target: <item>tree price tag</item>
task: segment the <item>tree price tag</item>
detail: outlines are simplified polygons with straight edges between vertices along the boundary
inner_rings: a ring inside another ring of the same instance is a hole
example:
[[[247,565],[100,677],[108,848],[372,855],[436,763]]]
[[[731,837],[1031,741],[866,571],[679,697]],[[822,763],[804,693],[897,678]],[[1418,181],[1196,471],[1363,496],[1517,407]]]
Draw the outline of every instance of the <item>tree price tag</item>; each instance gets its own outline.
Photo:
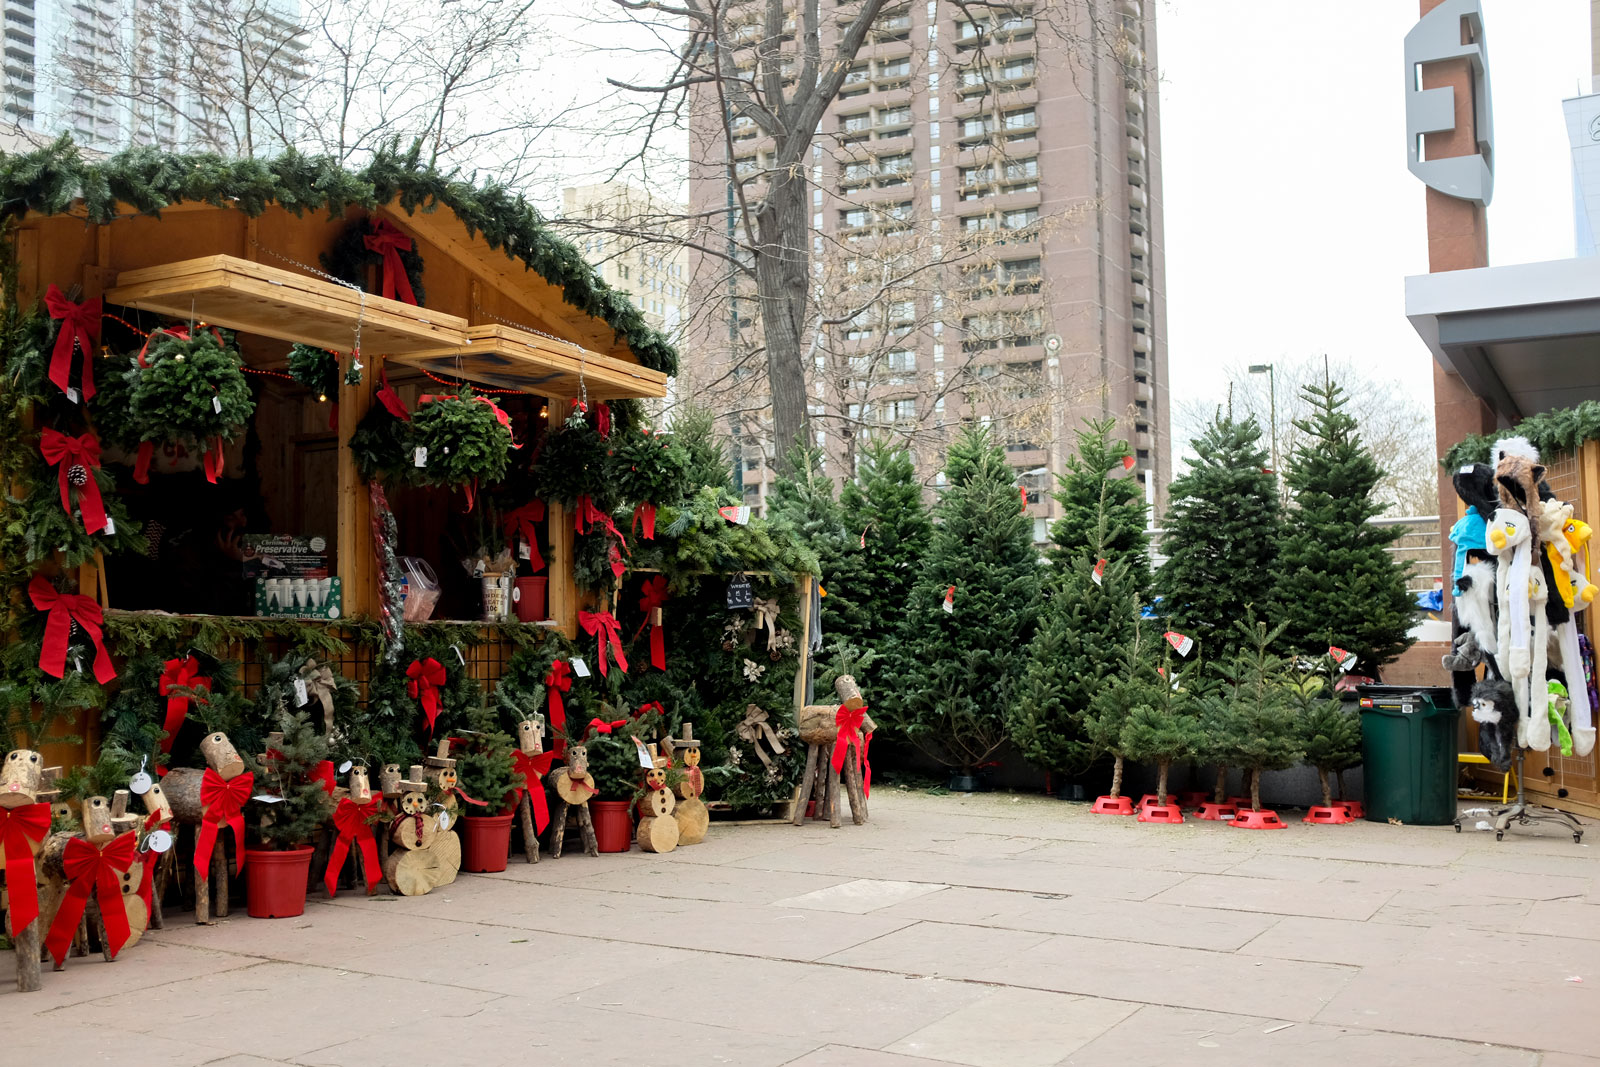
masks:
[[[449,829],[452,823],[452,817],[448,811],[441,811],[437,817],[437,827],[441,832]]]
[[[1097,586],[1103,585],[1103,579],[1104,573],[1108,560],[1102,557],[1098,559],[1093,568],[1091,577]]]
[[[214,395],[212,404],[214,413],[221,415],[222,411],[222,402],[219,395]]]
[[[1335,661],[1341,673],[1350,671],[1355,664],[1355,657],[1346,650],[1330,645],[1327,654]]]
[[[293,685],[297,706],[302,706],[308,703],[309,699],[306,683],[302,678],[296,677],[293,681]]]
[[[948,588],[944,596],[942,604],[942,609],[949,614],[953,614],[954,610],[954,604],[955,586],[951,584]]]
[[[114,519],[108,515],[105,520],[104,532],[106,536],[114,536],[116,531]]]
[[[417,446],[414,450],[413,462],[415,467],[421,468],[426,466],[428,455],[428,449],[423,446]]]
[[[641,767],[648,770],[654,768],[654,763],[649,753],[641,739],[635,737],[634,740],[638,762]]]
[[[256,801],[270,804],[283,803],[284,797],[265,794],[257,794],[251,798]]]
[[[749,523],[752,509],[748,506],[724,506],[719,508],[719,514],[727,520],[741,526]]]
[[[142,761],[140,770],[131,777],[129,783],[129,790],[136,795],[144,795],[152,788],[153,782],[149,774],[144,771],[144,762]]]
[[[75,404],[79,403],[80,395],[76,388],[68,387],[65,392],[66,397],[70,403]]]
[[[144,844],[146,850],[160,854],[164,853],[171,849],[173,842],[172,836],[168,831],[157,829],[149,834],[145,839]]]
[[[573,671],[578,677],[583,678],[590,677],[590,671],[582,657],[572,657],[570,661]]]
[[[531,552],[529,544],[526,539],[519,539],[518,550],[518,558],[524,560],[531,560]]]
[[[1163,636],[1180,656],[1187,657],[1195,644],[1192,638],[1173,631],[1167,631]]]

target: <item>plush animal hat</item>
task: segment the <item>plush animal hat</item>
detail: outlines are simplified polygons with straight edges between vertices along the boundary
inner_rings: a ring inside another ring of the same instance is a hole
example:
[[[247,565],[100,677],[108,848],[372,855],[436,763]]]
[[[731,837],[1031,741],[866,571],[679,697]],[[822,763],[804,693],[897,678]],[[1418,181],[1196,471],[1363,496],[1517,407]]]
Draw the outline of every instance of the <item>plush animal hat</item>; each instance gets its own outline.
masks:
[[[1530,514],[1530,505],[1541,499],[1540,484],[1544,477],[1545,469],[1534,446],[1525,437],[1509,437],[1497,441],[1493,450],[1494,471],[1502,506]],[[1547,485],[1544,492],[1549,493]]]
[[[1518,712],[1512,688],[1508,682],[1497,679],[1486,679],[1476,683],[1471,690],[1471,715],[1478,724],[1479,749],[1495,769],[1504,772],[1510,768],[1514,753]]]
[[[1499,506],[1499,493],[1495,478],[1495,469],[1488,464],[1477,463],[1463,466],[1453,475],[1452,482],[1458,497],[1480,516],[1484,522],[1491,520],[1495,509]]]

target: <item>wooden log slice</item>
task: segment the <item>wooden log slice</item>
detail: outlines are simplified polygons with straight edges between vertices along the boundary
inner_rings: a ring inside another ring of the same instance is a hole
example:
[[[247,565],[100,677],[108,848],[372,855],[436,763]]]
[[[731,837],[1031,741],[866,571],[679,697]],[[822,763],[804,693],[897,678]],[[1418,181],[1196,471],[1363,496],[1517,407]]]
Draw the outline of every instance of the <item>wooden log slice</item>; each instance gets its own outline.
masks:
[[[704,792],[704,776],[698,766],[691,766],[684,769],[683,776],[676,788],[679,798],[687,799],[699,797]]]
[[[844,706],[851,710],[855,710],[863,707],[865,703],[855,678],[850,675],[841,675],[835,680],[834,687]]]
[[[797,714],[797,722],[800,739],[809,744],[831,744],[838,733],[836,718],[838,709],[836,705],[805,705]]]
[[[580,776],[574,773],[571,768],[563,767],[555,769],[550,776],[551,783],[561,801],[569,804],[580,805],[585,804],[597,795],[592,778],[585,772]]]
[[[673,818],[679,829],[679,845],[691,845],[703,842],[706,836],[709,824],[709,813],[703,801],[696,797],[690,797],[678,803],[673,812]]]
[[[196,768],[174,768],[162,779],[161,786],[166,800],[172,811],[174,821],[181,823],[197,824],[201,821],[202,809],[200,799],[200,788],[204,771]]]
[[[225,780],[230,780],[242,773],[245,768],[244,762],[226,735],[219,731],[208,735],[201,740],[199,747],[208,765],[212,768]]]
[[[421,817],[421,834],[418,833],[416,816],[402,815],[394,821],[391,833],[391,840],[407,851],[431,848],[440,835],[436,815],[426,814]]]
[[[430,847],[406,851],[392,851],[384,867],[385,878],[393,892],[405,896],[425,895],[436,887],[453,883],[459,871],[461,859],[459,839],[454,833],[442,833],[437,836]]]
[[[636,842],[643,851],[654,853],[665,853],[673,851],[678,845],[680,836],[677,822],[672,817],[650,817],[641,819],[636,834]]]
[[[641,819],[667,816],[672,813],[677,799],[665,787],[647,791],[637,804],[638,814]]]

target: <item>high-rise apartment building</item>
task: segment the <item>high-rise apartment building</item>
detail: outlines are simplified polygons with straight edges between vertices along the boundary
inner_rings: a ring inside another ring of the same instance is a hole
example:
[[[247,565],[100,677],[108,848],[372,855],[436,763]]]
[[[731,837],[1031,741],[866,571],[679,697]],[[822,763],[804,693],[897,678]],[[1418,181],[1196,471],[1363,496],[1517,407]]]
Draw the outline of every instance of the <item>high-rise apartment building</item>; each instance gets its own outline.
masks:
[[[687,252],[672,236],[683,228],[684,207],[621,181],[564,188],[562,218],[555,221],[579,247],[607,284],[624,292],[638,306],[653,329],[675,336],[683,325],[688,293]],[[658,237],[648,242],[637,235],[648,232]]]
[[[1048,495],[1085,417],[1110,417],[1136,450],[1136,476],[1157,501],[1170,475],[1161,180],[1154,14],[1139,0],[1093,0],[1071,5],[962,6],[943,0],[891,4],[875,23],[820,127],[810,160],[815,322],[808,325],[809,395],[817,440],[841,474],[862,437],[890,432],[907,438],[929,485],[938,487],[945,443],[963,421],[991,423],[1026,488],[1040,541],[1057,507]],[[726,146],[717,109],[703,105],[691,114],[691,208],[714,243],[725,211],[729,258],[739,257],[739,205],[760,197],[775,143],[734,106]],[[696,254],[693,259],[696,312],[683,376],[698,381],[761,380],[753,292],[716,255]],[[730,400],[730,426],[747,504],[763,506],[772,482],[773,441],[757,395]],[[749,25],[735,35],[741,67],[753,70],[765,0],[751,0]],[[842,4],[825,40],[855,7]],[[792,50],[792,15],[781,46]]]

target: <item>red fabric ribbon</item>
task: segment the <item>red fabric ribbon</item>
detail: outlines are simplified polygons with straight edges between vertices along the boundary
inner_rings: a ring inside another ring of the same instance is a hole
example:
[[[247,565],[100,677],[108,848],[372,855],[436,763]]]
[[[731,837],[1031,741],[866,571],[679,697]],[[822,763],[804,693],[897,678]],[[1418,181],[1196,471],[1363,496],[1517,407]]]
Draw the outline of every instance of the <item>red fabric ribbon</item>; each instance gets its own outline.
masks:
[[[139,853],[139,859],[142,869],[142,875],[138,893],[145,903],[147,915],[154,913],[153,892],[153,879],[156,866],[162,854],[151,850],[146,850]],[[147,814],[143,824],[144,831],[148,834],[170,818],[165,812],[159,809]]]
[[[520,537],[529,547],[531,572],[542,570],[546,565],[539,550],[536,524],[545,520],[546,514],[545,501],[535,500],[511,511],[504,516],[503,522],[505,537],[509,543]]]
[[[109,654],[102,640],[103,610],[91,597],[58,592],[50,582],[40,574],[34,574],[29,585],[29,596],[35,608],[48,614],[39,663],[40,670],[56,678],[64,677],[72,622],[76,622],[89,637],[95,649],[94,675],[102,686],[117,676]]]
[[[431,737],[440,709],[440,701],[438,690],[446,681],[446,672],[444,666],[430,656],[425,660],[415,660],[407,669],[406,673],[409,680],[407,686],[409,695],[421,701]]]
[[[619,636],[619,623],[609,612],[589,612],[581,609],[578,614],[578,621],[584,632],[597,637],[597,658],[601,676],[605,677],[608,671],[606,648],[608,639],[618,667],[626,674],[628,667]]]
[[[414,242],[385,219],[375,220],[374,233],[364,236],[364,244],[367,249],[382,256],[382,296],[389,299],[398,299],[413,305],[418,304],[399,252],[413,250]]]
[[[562,693],[570,691],[572,683],[572,674],[570,666],[566,661],[557,659],[552,661],[551,667],[544,679],[548,695],[548,704],[553,734],[559,737],[565,728],[566,718]]]
[[[608,403],[602,401],[596,405],[595,414],[596,430],[603,439],[609,437],[612,427],[611,411]]]
[[[308,776],[308,780],[322,784],[325,792],[329,797],[333,796],[337,788],[335,767],[331,760],[321,760],[314,766]]]
[[[525,791],[530,799],[536,834],[544,831],[549,821],[548,802],[542,782],[543,776],[549,773],[556,755],[553,751],[531,755],[517,750],[513,755],[515,773],[522,776],[524,785],[516,791],[519,795]]]
[[[94,344],[101,337],[102,301],[98,296],[76,304],[67,299],[57,285],[51,283],[46,290],[45,303],[51,318],[62,321],[54,345],[48,376],[64,393],[69,389],[72,355],[75,341],[82,352],[82,392],[84,401],[97,395],[93,377]]]
[[[657,513],[657,508],[655,504],[647,502],[641,502],[635,506],[633,513],[633,522],[631,532],[637,535],[642,523],[643,529],[643,540],[655,540],[655,525]]]
[[[33,845],[43,841],[50,829],[51,821],[50,803],[36,802],[11,809],[0,808],[0,853],[4,856],[10,893],[10,911],[13,935],[19,933],[39,915]]]
[[[376,399],[395,417],[404,421],[411,421],[411,414],[406,408],[403,401],[391,386],[387,377],[386,368],[379,366],[380,389],[375,393]]]
[[[487,807],[489,803],[471,797],[458,787],[451,789],[451,791],[467,803],[481,807]]]
[[[862,735],[862,727],[867,710],[866,706],[853,710],[842,704],[836,710],[837,733],[831,758],[831,767],[836,774],[842,771],[848,751],[851,747],[855,748],[857,769],[862,773],[864,796],[870,796],[871,770],[867,755],[871,734]]]
[[[347,797],[341,799],[333,814],[332,820],[338,835],[331,848],[324,881],[329,897],[336,896],[338,880],[352,841],[360,848],[363,868],[369,897],[375,892],[381,869],[377,848],[371,829],[372,820],[383,813],[383,800],[375,797],[366,804],[357,804]]]
[[[203,453],[202,459],[204,472],[208,482],[216,485],[225,469],[224,439],[219,435]]]
[[[48,933],[45,943],[58,968],[62,965],[91,895],[98,900],[109,943],[107,949],[112,959],[125,946],[132,933],[121,897],[120,875],[129,871],[136,856],[136,833],[128,830],[102,847],[75,836],[67,841],[63,856],[63,865],[68,887]]]
[[[220,826],[225,823],[233,830],[237,851],[237,867],[242,871],[245,865],[243,806],[250,799],[254,783],[253,773],[246,772],[226,781],[213,768],[207,768],[203,775],[200,788],[202,815],[198,832],[194,860],[194,869],[209,877],[211,859]]]
[[[665,710],[664,706],[658,701],[653,701],[640,706],[635,713],[635,718],[642,718],[647,714],[653,712],[659,716],[664,716]]]
[[[480,395],[470,397],[471,401],[487,405],[494,413],[498,422],[510,435],[512,432],[511,420],[508,413],[501,409],[495,401],[488,397]],[[419,410],[421,405],[429,402],[443,400],[461,400],[461,396],[454,394],[426,394],[419,397]],[[513,448],[521,448],[514,440],[513,434]]]
[[[193,656],[186,656],[181,659],[167,660],[158,684],[158,694],[167,700],[165,720],[163,726],[165,734],[160,747],[162,753],[170,753],[176,735],[186,718],[191,697],[174,689],[202,690],[211,691],[211,678],[199,675],[199,665]],[[166,767],[158,767],[158,773],[164,775]],[[203,698],[199,698],[201,703],[207,703]]]
[[[608,722],[598,718],[593,718],[588,726],[597,734],[603,734],[610,735],[615,730],[627,725],[628,719],[619,719]]]
[[[669,598],[667,578],[661,575],[654,575],[642,583],[639,609],[644,617],[640,627],[634,636],[635,642],[646,626],[651,626],[651,664],[658,670],[665,671],[664,626],[653,623],[654,611],[662,608]]]
[[[574,528],[577,533],[587,533],[592,525],[598,524],[608,533],[620,541],[625,540],[609,514],[597,507],[590,496],[581,495],[574,510]]]
[[[44,428],[41,434],[41,453],[48,465],[58,466],[58,479],[63,508],[70,520],[72,513],[70,494],[69,471],[74,464],[83,466],[88,472],[88,479],[78,492],[85,532],[93,535],[106,527],[106,517],[103,501],[93,471],[100,468],[100,443],[92,434],[86,433],[79,437],[73,437],[50,428]]]

